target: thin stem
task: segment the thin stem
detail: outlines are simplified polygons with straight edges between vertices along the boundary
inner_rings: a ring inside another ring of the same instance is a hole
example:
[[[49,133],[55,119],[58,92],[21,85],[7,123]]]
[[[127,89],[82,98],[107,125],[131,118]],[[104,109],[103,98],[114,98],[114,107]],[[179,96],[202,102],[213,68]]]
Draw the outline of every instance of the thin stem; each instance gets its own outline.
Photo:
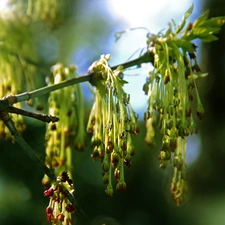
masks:
[[[141,56],[140,57],[130,61],[114,66],[111,67],[112,70],[115,70],[118,66],[122,66],[124,68],[122,69],[127,69],[127,68],[135,66],[139,66],[143,63],[154,63],[154,55],[148,52],[147,52]]]
[[[59,118],[55,116],[44,114],[36,113],[28,111],[13,107],[14,106],[9,106],[5,111],[12,113],[18,114],[34,118],[44,122],[50,123],[51,122],[55,122],[59,121]]]
[[[66,80],[63,81],[59,83],[48,86],[38,89],[35,90],[30,92],[26,92],[21,94],[15,95],[16,99],[16,102],[13,103],[19,102],[26,101],[32,98],[33,98],[47,94],[51,92],[68,86],[79,83],[83,82],[90,81],[91,75],[92,74],[87,74],[82,76],[81,76]]]

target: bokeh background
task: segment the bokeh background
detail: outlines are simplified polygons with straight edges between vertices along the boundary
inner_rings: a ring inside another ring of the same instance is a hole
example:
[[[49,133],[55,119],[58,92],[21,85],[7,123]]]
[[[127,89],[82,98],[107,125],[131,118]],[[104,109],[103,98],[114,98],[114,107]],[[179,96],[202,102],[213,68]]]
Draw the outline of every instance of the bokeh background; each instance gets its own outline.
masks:
[[[174,203],[169,190],[172,173],[172,166],[164,170],[159,169],[158,155],[160,142],[152,149],[144,143],[145,129],[143,118],[143,112],[146,107],[146,98],[142,90],[142,86],[146,78],[150,65],[144,65],[140,68],[130,70],[125,73],[125,79],[130,81],[125,90],[131,94],[131,102],[134,108],[139,113],[140,134],[134,137],[136,152],[132,162],[132,167],[126,170],[127,191],[123,193],[116,193],[113,198],[107,197],[104,191],[106,187],[102,183],[100,162],[94,162],[91,158],[90,137],[87,135],[87,146],[84,152],[73,152],[74,170],[73,176],[76,192],[76,197],[92,225],[159,225],[163,224],[184,225],[204,225],[225,224],[225,121],[224,117],[225,113],[225,66],[225,26],[218,35],[219,41],[207,44],[202,44],[197,42],[199,62],[202,71],[209,72],[207,77],[198,81],[199,90],[206,113],[205,119],[197,122],[199,129],[199,134],[189,138],[187,152],[189,199],[182,207],[177,207]],[[37,47],[40,61],[50,64],[58,62],[77,65],[79,75],[86,73],[89,66],[102,54],[111,54],[110,65],[115,65],[127,61],[136,50],[145,46],[147,30],[141,29],[126,33],[119,41],[115,42],[114,34],[119,31],[134,27],[145,27],[154,34],[167,27],[167,23],[173,18],[177,22],[181,19],[184,12],[194,3],[194,11],[189,21],[193,21],[206,10],[210,10],[210,17],[225,15],[225,2],[221,0],[198,0],[194,1],[186,0],[181,1],[161,0],[156,1],[146,0],[131,1],[121,0],[69,0],[70,5],[64,25],[58,30],[50,32],[41,32],[36,29],[34,41]],[[11,144],[0,139],[0,225],[24,224],[41,225],[47,225],[45,210],[49,200],[43,196],[43,189],[41,182],[43,175],[23,152],[17,144]],[[25,139],[37,152],[40,157],[44,159],[44,145],[45,125],[26,118],[27,130],[22,134]],[[92,103],[92,97],[89,84],[82,84],[85,100],[86,120]],[[74,213],[74,224],[84,224],[78,213]]]

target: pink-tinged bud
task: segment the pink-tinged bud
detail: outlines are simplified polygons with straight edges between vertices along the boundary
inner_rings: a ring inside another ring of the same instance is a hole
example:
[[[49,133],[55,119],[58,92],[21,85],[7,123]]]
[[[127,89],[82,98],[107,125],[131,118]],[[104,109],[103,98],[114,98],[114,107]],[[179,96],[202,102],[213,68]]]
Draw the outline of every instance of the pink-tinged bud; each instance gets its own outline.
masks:
[[[56,215],[57,220],[60,221],[64,221],[65,216],[62,214],[60,213]]]
[[[53,222],[54,218],[53,214],[47,214],[47,221],[49,222]]]
[[[52,187],[48,189],[49,190],[44,191],[44,196],[53,196],[54,191]]]
[[[46,214],[52,214],[53,212],[53,210],[49,205],[46,209]]]

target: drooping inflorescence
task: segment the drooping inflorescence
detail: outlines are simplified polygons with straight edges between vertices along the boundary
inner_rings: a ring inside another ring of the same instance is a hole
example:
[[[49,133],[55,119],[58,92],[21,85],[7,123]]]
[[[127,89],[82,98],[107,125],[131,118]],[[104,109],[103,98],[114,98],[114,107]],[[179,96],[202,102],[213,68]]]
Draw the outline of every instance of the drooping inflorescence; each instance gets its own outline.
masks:
[[[36,75],[37,70],[37,66],[33,64],[37,57],[33,41],[31,32],[28,28],[29,21],[25,15],[19,15],[10,11],[1,12],[0,17],[0,24],[1,28],[0,33],[0,75],[0,98],[10,95],[15,95],[25,90],[28,91],[33,90],[38,87],[39,79]],[[25,128],[23,117],[19,115],[12,114],[11,117],[14,122],[16,127],[19,132],[22,132]],[[11,135],[6,128],[4,124],[1,123],[0,128],[0,137],[11,141],[15,141]],[[34,104],[38,110],[43,107],[40,103],[38,97]],[[21,109],[21,103],[16,103],[15,106]]]
[[[53,224],[72,224],[71,213],[73,213],[75,209],[66,195],[64,191],[68,190],[72,195],[74,192],[74,188],[71,180],[73,167],[72,162],[72,151],[75,150],[82,151],[84,147],[85,136],[84,117],[83,109],[84,105],[82,96],[79,83],[78,84],[51,93],[48,100],[49,106],[49,113],[56,115],[61,119],[56,123],[47,124],[46,139],[46,156],[45,163],[49,168],[53,169],[56,176],[58,176],[57,181],[51,181],[45,174],[42,180],[42,183],[45,188],[50,188],[45,191],[45,195],[50,197],[50,203],[46,210],[47,216],[47,220]],[[48,85],[57,84],[64,80],[75,76],[76,67],[72,65],[68,67],[65,67],[59,63],[52,67],[52,71],[53,77],[48,79]]]
[[[113,196],[112,173],[118,182],[116,186],[116,191],[122,191],[126,189],[126,184],[124,178],[124,166],[131,167],[131,157],[134,153],[134,147],[131,138],[131,134],[138,134],[137,117],[130,104],[130,98],[129,94],[125,93],[122,86],[127,82],[120,78],[122,71],[120,67],[113,71],[111,69],[108,64],[109,55],[102,55],[100,59],[92,64],[93,65],[89,68],[89,72],[92,76],[91,84],[95,87],[95,101],[90,114],[87,129],[88,132],[92,134],[92,139],[91,144],[93,148],[93,152],[91,156],[94,160],[101,159],[102,163],[102,168],[103,182],[107,185],[106,192],[109,196]]]
[[[51,187],[44,192],[44,195],[50,198],[50,201],[48,207],[46,208],[46,212],[47,220],[53,224],[62,225],[72,225],[72,221],[71,214],[76,210],[72,204],[71,203],[67,196],[67,191],[69,191],[69,193],[73,195],[74,191],[74,189],[72,181],[69,177],[67,173],[68,172],[63,171],[62,174],[57,177],[57,180],[52,183]]]
[[[72,167],[72,150],[75,149],[79,151],[82,151],[84,147],[85,135],[83,108],[84,105],[82,95],[80,91],[80,86],[79,84],[75,86],[70,86],[66,88],[55,91],[50,94],[48,102],[49,104],[49,113],[52,115],[57,115],[60,119],[57,123],[53,123],[47,124],[46,139],[46,159],[45,161],[47,166],[54,169],[56,175],[60,175],[63,171],[67,171],[71,177]],[[52,67],[53,78],[48,81],[49,85],[53,83],[54,85],[66,79],[71,78],[75,76],[76,66],[65,67],[61,64],[57,64]],[[43,186],[48,186],[49,180],[47,176],[44,176],[43,181]]]
[[[189,23],[183,31],[187,20],[193,9],[193,5],[185,14],[181,22],[177,27],[173,20],[173,27],[170,23],[168,30],[164,33],[160,32],[158,35],[152,34],[148,34],[148,38],[147,43],[149,52],[154,55],[154,69],[150,72],[146,82],[143,87],[144,92],[149,96],[148,108],[145,113],[146,127],[146,142],[150,145],[154,142],[155,134],[155,127],[159,130],[162,136],[162,143],[161,150],[159,154],[160,168],[165,169],[170,162],[173,162],[174,172],[171,185],[171,191],[178,206],[181,205],[187,195],[186,172],[186,144],[188,135],[198,132],[194,119],[193,92],[196,92],[197,110],[197,115],[201,120],[204,115],[204,108],[203,108],[196,83],[196,79],[208,75],[202,73],[197,61],[195,53],[197,47],[191,40],[198,38],[204,41],[212,41],[218,39],[213,35],[220,30],[221,25],[225,23],[225,17],[214,18],[207,20],[208,11],[198,18],[193,24]]]

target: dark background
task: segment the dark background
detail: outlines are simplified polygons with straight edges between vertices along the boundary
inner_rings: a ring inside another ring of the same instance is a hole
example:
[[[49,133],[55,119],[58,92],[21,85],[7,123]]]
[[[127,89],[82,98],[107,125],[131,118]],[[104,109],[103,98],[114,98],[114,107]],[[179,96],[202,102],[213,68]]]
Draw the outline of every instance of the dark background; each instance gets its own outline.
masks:
[[[190,225],[204,225],[225,224],[225,181],[224,177],[225,165],[225,130],[224,126],[225,102],[225,69],[224,65],[225,41],[225,26],[218,35],[219,40],[213,43],[203,44],[200,50],[201,59],[199,63],[203,71],[208,71],[210,75],[198,82],[199,90],[206,113],[205,119],[197,122],[199,129],[199,136],[201,143],[200,155],[195,162],[188,167],[189,200],[181,207],[176,207],[169,191],[172,168],[163,171],[158,168],[158,151],[157,146],[153,150],[144,144],[145,126],[140,118],[140,135],[134,137],[134,143],[136,147],[136,152],[132,162],[132,167],[126,170],[127,191],[123,193],[116,193],[113,198],[107,197],[104,192],[105,188],[101,181],[101,167],[100,162],[94,162],[90,157],[91,149],[88,144],[84,152],[74,152],[74,180],[77,199],[92,225],[104,224],[109,225],[153,225],[157,224]],[[17,144],[10,144],[1,139],[0,144],[0,225],[26,224],[41,225],[49,224],[46,220],[45,209],[48,204],[48,199],[43,196],[43,189],[41,182],[43,175],[23,152]],[[90,3],[87,1],[70,1],[75,11],[68,12],[68,20],[62,33],[57,32],[44,36],[46,42],[38,43],[48,47],[48,40],[58,40],[58,50],[53,49],[39,54],[43,60],[48,58],[50,64],[59,61],[66,63],[75,63],[79,65],[80,72],[84,73],[88,66],[103,53],[108,53],[109,45],[104,43],[104,39],[108,34],[113,35],[112,31],[114,26],[118,31],[123,28],[119,20],[114,20],[113,24],[105,11],[97,8],[87,12],[85,5]],[[27,130],[22,134],[24,138],[35,150],[44,161],[44,141],[45,125],[41,123],[35,123],[27,118]],[[210,17],[225,15],[225,3],[221,0],[213,0],[209,1],[202,1],[200,12],[210,9]],[[85,101],[87,117],[91,106],[90,94],[86,85],[82,86],[87,97]],[[83,224],[79,214],[75,212],[74,219],[74,224]],[[82,35],[87,39],[78,38],[82,30]],[[82,18],[82,25],[77,21]],[[65,31],[71,32],[66,36]],[[75,54],[71,50],[74,46]],[[76,23],[70,26],[75,20]],[[63,45],[66,41],[68,45]],[[85,10],[86,14],[82,15]]]

